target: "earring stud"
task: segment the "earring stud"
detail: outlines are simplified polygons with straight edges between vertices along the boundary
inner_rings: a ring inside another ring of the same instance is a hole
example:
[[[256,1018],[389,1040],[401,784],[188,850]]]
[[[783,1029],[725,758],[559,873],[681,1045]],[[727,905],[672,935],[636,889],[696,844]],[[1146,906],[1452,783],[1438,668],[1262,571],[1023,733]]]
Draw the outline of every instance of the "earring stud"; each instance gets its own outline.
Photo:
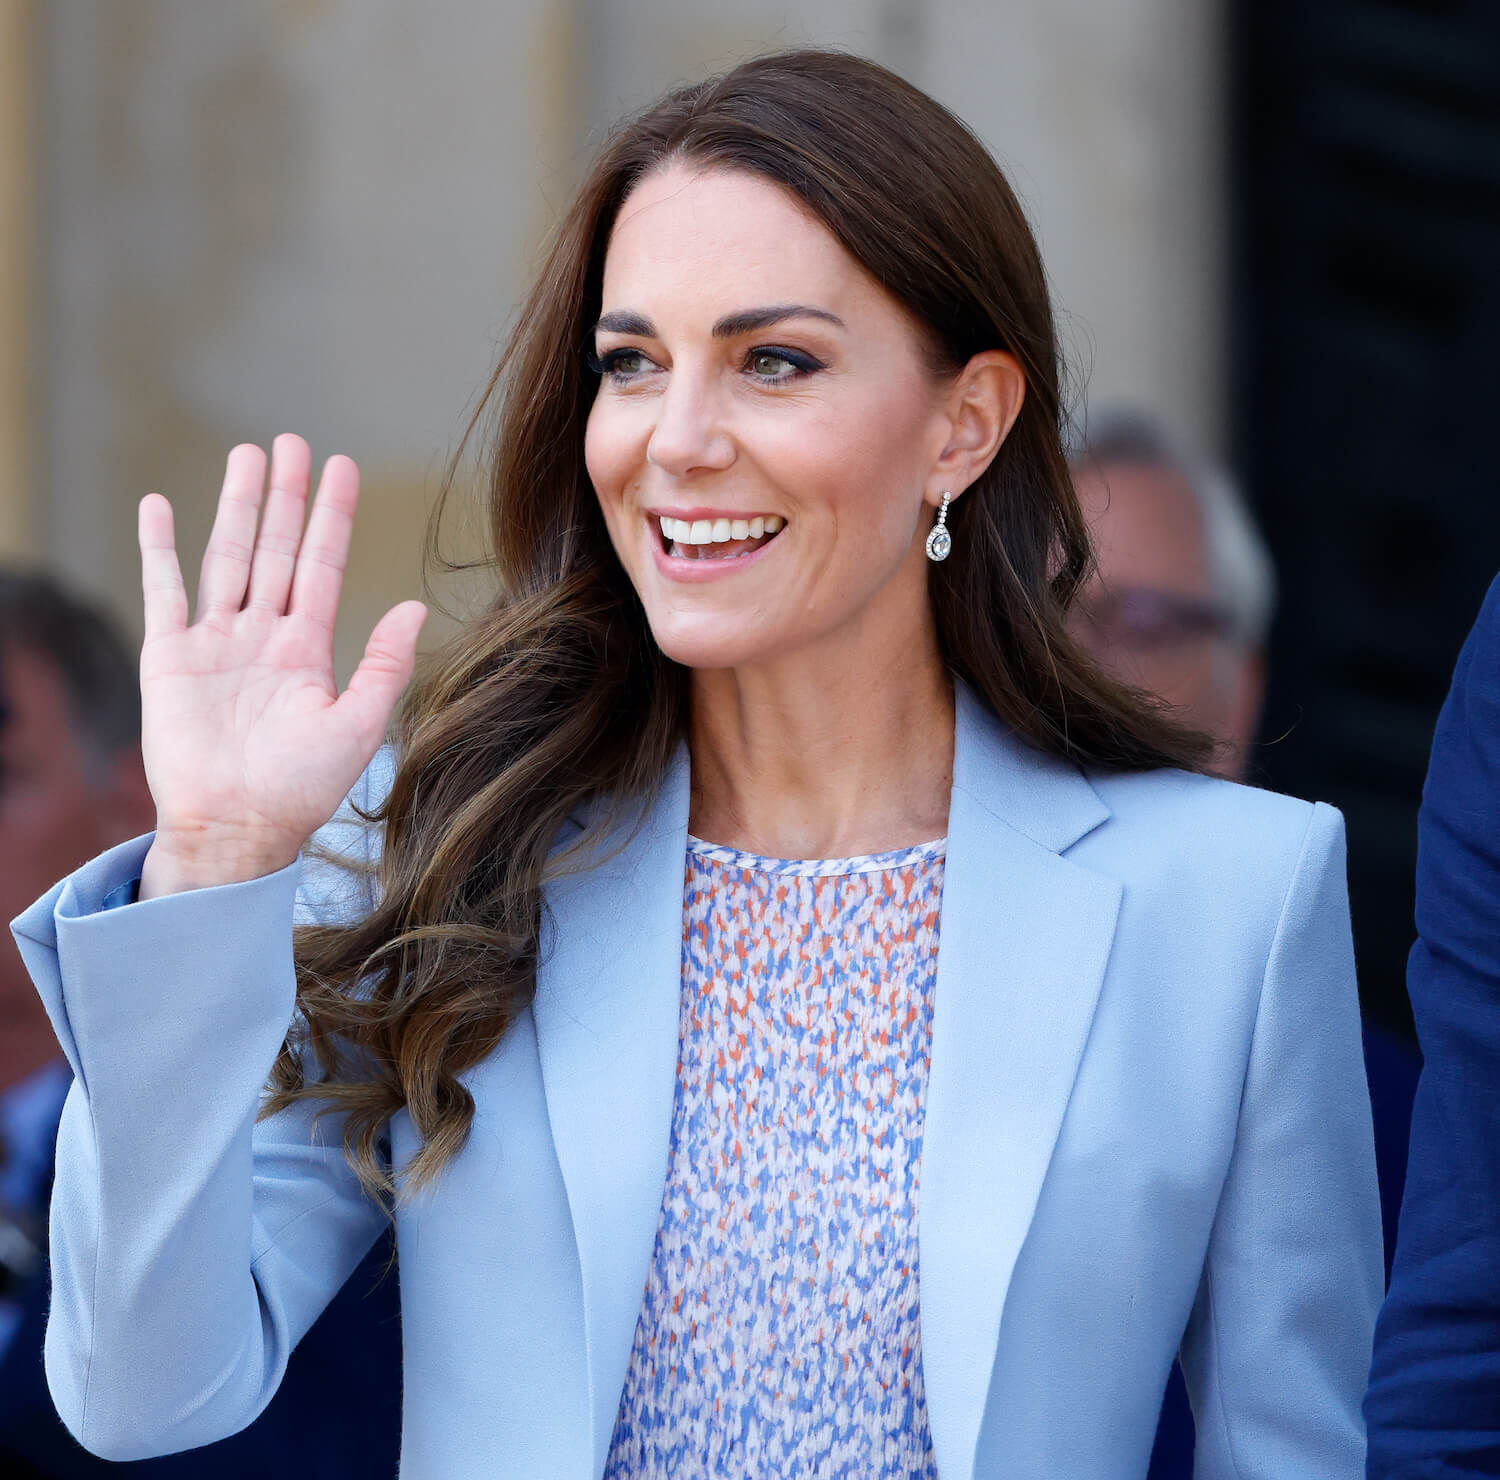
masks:
[[[952,548],[952,536],[946,525],[946,517],[951,497],[950,492],[944,492],[937,519],[928,535],[925,546],[927,557],[934,562],[940,562],[948,558]]]

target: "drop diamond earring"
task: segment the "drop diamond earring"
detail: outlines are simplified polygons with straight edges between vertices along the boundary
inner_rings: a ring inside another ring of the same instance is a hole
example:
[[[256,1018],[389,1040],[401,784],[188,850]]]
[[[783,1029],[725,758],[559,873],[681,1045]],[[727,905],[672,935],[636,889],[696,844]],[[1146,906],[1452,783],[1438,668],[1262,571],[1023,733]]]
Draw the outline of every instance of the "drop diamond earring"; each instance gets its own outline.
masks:
[[[952,536],[946,525],[946,516],[951,497],[950,492],[944,492],[937,519],[928,535],[925,546],[927,557],[934,562],[940,562],[947,559],[952,549]]]

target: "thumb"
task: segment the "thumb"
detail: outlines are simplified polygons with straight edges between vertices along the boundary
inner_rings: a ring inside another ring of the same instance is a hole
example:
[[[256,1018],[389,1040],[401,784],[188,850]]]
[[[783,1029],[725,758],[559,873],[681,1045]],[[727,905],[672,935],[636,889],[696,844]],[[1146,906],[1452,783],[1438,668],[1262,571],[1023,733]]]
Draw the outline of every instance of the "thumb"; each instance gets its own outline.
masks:
[[[346,712],[372,751],[384,737],[391,712],[414,671],[416,644],[427,615],[427,608],[420,601],[406,601],[389,610],[376,625],[366,645],[364,655],[334,709]]]

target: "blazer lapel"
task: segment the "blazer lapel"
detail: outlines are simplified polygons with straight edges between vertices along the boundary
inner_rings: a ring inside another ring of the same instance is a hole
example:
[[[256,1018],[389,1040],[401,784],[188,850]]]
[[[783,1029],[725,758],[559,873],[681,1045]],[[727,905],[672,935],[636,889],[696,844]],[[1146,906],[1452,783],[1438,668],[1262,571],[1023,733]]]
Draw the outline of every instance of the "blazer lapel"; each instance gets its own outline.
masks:
[[[542,954],[533,1011],[549,1118],[575,1232],[582,1278],[596,1475],[604,1469],[654,1246],[667,1167],[677,1064],[684,872],[688,813],[688,764],[683,748],[656,796],[599,847],[601,862],[546,886]]]
[[[920,1293],[924,1375],[937,1468],[943,1476],[971,1477],[1009,1282],[1037,1203],[1092,1021],[1113,937],[1120,896],[1120,885],[1058,856],[1061,851],[1110,816],[1097,794],[1077,769],[1039,755],[1015,740],[960,686],[920,1197]]]

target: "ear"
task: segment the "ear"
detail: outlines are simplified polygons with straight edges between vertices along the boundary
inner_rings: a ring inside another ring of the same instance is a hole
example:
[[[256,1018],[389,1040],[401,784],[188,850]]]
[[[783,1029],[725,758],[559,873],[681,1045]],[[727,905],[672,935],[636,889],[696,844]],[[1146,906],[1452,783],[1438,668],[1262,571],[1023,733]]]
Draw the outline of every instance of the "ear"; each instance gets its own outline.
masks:
[[[102,818],[113,835],[110,846],[152,830],[156,824],[155,804],[147,782],[139,746],[130,746],[116,753],[110,762],[109,779],[101,797]]]
[[[925,499],[936,507],[945,491],[955,499],[987,469],[1010,431],[1024,403],[1026,384],[1024,372],[1013,355],[999,350],[981,352],[970,359],[952,383],[946,397],[951,433],[934,467]]]

